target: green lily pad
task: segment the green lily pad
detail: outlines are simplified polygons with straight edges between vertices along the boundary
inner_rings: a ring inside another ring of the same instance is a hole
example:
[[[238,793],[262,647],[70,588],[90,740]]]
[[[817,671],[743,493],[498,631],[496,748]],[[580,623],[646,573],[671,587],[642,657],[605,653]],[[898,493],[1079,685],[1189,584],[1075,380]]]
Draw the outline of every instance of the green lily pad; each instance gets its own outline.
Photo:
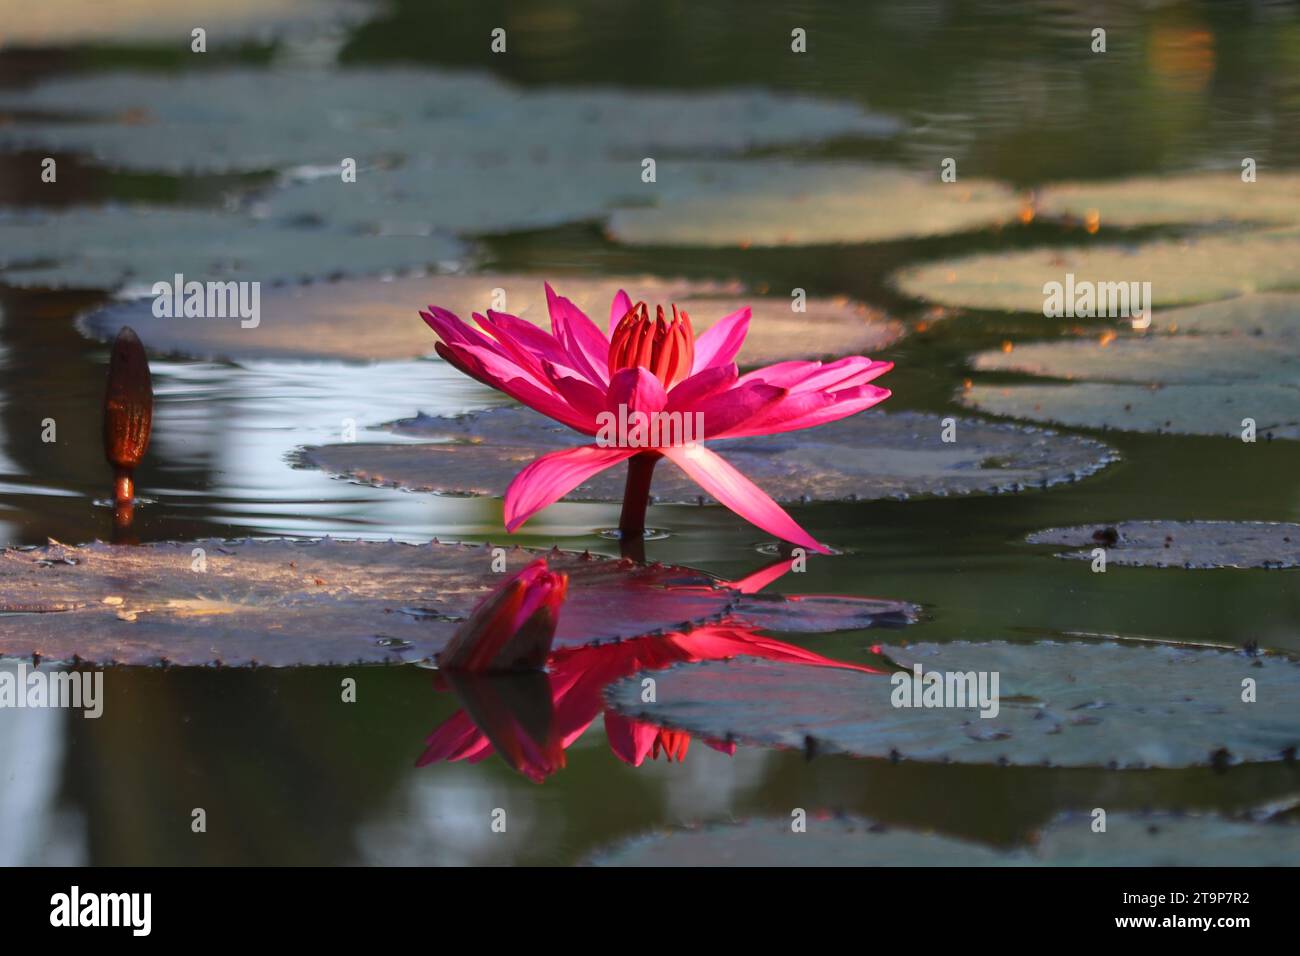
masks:
[[[460,242],[437,234],[418,238],[359,235],[324,228],[254,220],[234,214],[197,210],[114,207],[0,216],[0,279],[10,285],[62,288],[131,289],[138,295],[149,294],[154,282],[172,282],[178,272],[188,281],[248,280],[265,282],[330,275],[375,273],[400,266],[437,268],[465,252]],[[178,319],[154,320],[196,326],[233,324],[240,332],[240,319]],[[143,312],[152,308],[152,297],[140,305]]]
[[[943,184],[936,174],[921,174],[889,167],[764,160],[718,168],[708,193],[680,196],[653,194],[654,204],[614,212],[607,231],[619,242],[642,245],[765,246],[877,242],[962,232],[1013,221],[1024,204],[1011,189],[982,179]]]
[[[1095,213],[1103,230],[1112,226],[1124,228],[1168,224],[1203,225],[1223,222],[1292,225],[1300,223],[1300,172],[1267,170],[1253,183],[1242,182],[1240,168],[1226,171],[1139,177],[1110,181],[1048,184],[1037,194],[1037,213],[1047,216],[1067,216],[1083,220]]]
[[[747,660],[686,665],[656,674],[656,703],[642,703],[640,681],[617,682],[606,692],[610,705],[626,716],[712,738],[864,757],[1074,767],[1181,767],[1290,759],[1300,744],[1300,664],[1288,658],[1163,645],[1100,643],[994,643],[916,644],[894,654],[910,676],[898,694],[911,690],[911,666],[946,674],[998,674],[999,712],[986,719],[978,707],[894,707],[895,685],[891,677],[844,670],[820,670],[814,676],[774,662]],[[1243,681],[1249,677],[1257,687],[1257,702],[1243,702]]]
[[[971,363],[977,371],[1017,372],[1055,378],[1165,385],[1202,383],[1239,385],[1239,390],[1248,391],[1254,383],[1289,384],[1300,382],[1300,350],[1265,337],[1228,339],[1218,336],[1179,336],[1120,337],[1103,346],[1096,339],[1072,339],[1032,343],[1015,347],[1011,352],[994,350],[977,354]]]
[[[1109,244],[974,255],[904,268],[893,276],[893,284],[906,295],[948,306],[1042,314],[1045,300],[1044,287],[1049,282],[1065,282],[1067,273],[1075,275],[1075,282],[1150,282],[1155,308],[1223,299],[1250,293],[1300,288],[1300,230],[1291,227],[1262,231],[1217,233],[1124,246]]]
[[[1093,549],[1105,548],[1107,563],[1125,566],[1196,568],[1300,568],[1300,524],[1256,521],[1126,521],[1108,524],[1046,529],[1030,534],[1026,540],[1032,544],[1048,544],[1084,549],[1061,553],[1057,557],[1092,560]]]
[[[955,421],[955,442],[943,442],[944,419],[934,414],[872,411],[800,432],[708,443],[779,502],[905,498],[913,496],[1010,492],[1081,479],[1115,461],[1115,452],[1097,441],[1040,430],[964,419]],[[297,456],[299,463],[364,482],[438,493],[500,495],[525,464],[547,451],[593,441],[525,408],[500,408],[455,419],[421,418],[395,428],[400,433],[438,440],[420,444],[341,444],[305,447]],[[665,459],[656,470],[652,490],[657,503],[700,504],[710,501],[690,478]],[[614,468],[598,474],[566,497],[578,501],[622,501],[626,470]]]
[[[0,550],[0,656],[131,664],[262,664],[271,666],[401,662],[431,658],[446,644],[458,624],[504,575],[492,572],[493,549],[487,545],[377,543],[352,541],[267,540],[168,542],[136,546],[89,545]],[[554,646],[558,647],[629,638],[661,630],[676,630],[725,617],[742,624],[793,631],[895,626],[915,618],[916,608],[901,602],[842,597],[743,595],[699,571],[553,551],[548,556],[551,567],[569,574],[570,584]],[[537,553],[503,548],[507,573],[534,559]]]
[[[1152,325],[1153,334],[1060,339],[1017,346],[1010,352],[995,350],[977,354],[971,364],[978,371],[1017,372],[1052,378],[1088,380],[1086,384],[975,385],[963,391],[959,400],[982,411],[1030,420],[1096,428],[1242,437],[1251,418],[1258,438],[1300,438],[1300,352],[1295,342],[1300,323],[1300,296],[1275,294],[1250,296],[1165,312]]]
[[[1092,813],[1063,813],[1038,832],[1031,847],[996,848],[941,834],[886,826],[861,817],[808,813],[804,832],[794,832],[791,818],[767,818],[682,828],[641,836],[598,852],[587,862],[601,866],[1292,866],[1300,855],[1300,826],[1239,820],[1213,815],[1115,812],[1107,814],[1105,832],[1094,832]]]
[[[1253,387],[1246,393],[1231,385],[1142,386],[1083,383],[1074,385],[991,385],[977,384],[962,393],[961,399],[965,404],[984,413],[1076,427],[1140,432],[1242,437],[1244,418],[1255,419],[1257,438],[1300,439],[1300,389],[1282,385]]]
[[[373,360],[419,357],[432,353],[437,339],[418,314],[434,303],[465,318],[493,307],[496,289],[505,290],[505,310],[550,329],[544,286],[548,277],[524,274],[440,275],[385,280],[371,279],[309,284],[262,290],[260,325],[254,329],[243,329],[238,319],[202,321],[154,317],[152,298],[120,302],[83,319],[82,328],[92,337],[110,341],[124,324],[132,326],[151,349],[205,358],[238,359],[261,358]],[[616,292],[624,288],[634,299],[686,308],[698,332],[747,304],[754,314],[739,362],[758,365],[788,359],[880,351],[903,335],[903,325],[868,307],[843,299],[810,299],[803,314],[792,311],[790,298],[747,294],[739,285],[637,276],[595,278],[549,277],[553,286],[604,327]]]
[[[225,70],[167,75],[125,72],[55,78],[28,89],[0,94],[0,109],[60,115],[60,120],[18,124],[0,131],[0,148],[39,148],[86,153],[111,166],[146,171],[223,173],[268,170],[291,171],[297,180],[332,179],[330,191],[315,190],[314,214],[328,216],[332,202],[351,202],[349,190],[364,191],[403,162],[435,179],[420,195],[481,208],[486,229],[509,221],[514,179],[551,166],[583,184],[589,170],[619,159],[626,169],[621,191],[644,197],[656,187],[640,182],[642,158],[691,154],[707,158],[786,144],[801,146],[830,138],[890,136],[900,128],[898,121],[868,112],[855,103],[751,89],[695,92],[565,88],[520,88],[484,73],[404,68]],[[577,202],[575,219],[585,217],[592,207],[575,184],[557,199]],[[492,181],[503,197],[473,189],[477,170],[495,169]],[[343,183],[340,164],[345,157],[357,160],[357,182]],[[419,188],[417,176],[400,180]]]

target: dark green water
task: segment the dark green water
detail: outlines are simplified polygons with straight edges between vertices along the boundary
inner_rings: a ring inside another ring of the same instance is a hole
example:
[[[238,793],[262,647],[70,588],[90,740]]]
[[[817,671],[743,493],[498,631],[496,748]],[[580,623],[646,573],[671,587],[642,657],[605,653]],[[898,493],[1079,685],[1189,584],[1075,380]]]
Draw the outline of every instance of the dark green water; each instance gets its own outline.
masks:
[[[840,810],[997,843],[1014,843],[1063,808],[1243,808],[1300,790],[1300,770],[1284,764],[1213,770],[1108,772],[896,764],[741,748],[732,758],[696,744],[682,764],[623,765],[608,748],[599,718],[568,753],[568,766],[539,787],[498,761],[414,767],[427,736],[457,705],[416,667],[297,670],[111,670],[103,719],[0,712],[0,735],[14,759],[0,783],[3,862],[178,863],[567,863],[638,832],[691,821],[789,814],[792,807]],[[1300,157],[1300,16],[1293,5],[1174,4],[1146,13],[1117,9],[1095,25],[1088,4],[635,3],[393,3],[348,31],[337,55],[342,64],[398,62],[497,70],[520,84],[597,84],[703,89],[740,83],[862,101],[909,123],[909,133],[885,143],[844,142],[781,153],[882,159],[928,167],[960,147],[963,173],[1024,184],[1236,165],[1242,154],[1282,167]],[[862,662],[876,640],[1028,639],[1079,632],[1300,650],[1300,592],[1293,572],[1116,569],[1102,576],[1022,542],[1036,528],[1135,518],[1300,520],[1300,445],[1103,433],[1122,460],[1082,483],[1016,495],[808,506],[793,511],[809,532],[844,552],[782,582],[783,589],[909,599],[925,606],[925,620],[907,630],[802,638],[826,656]],[[437,363],[406,363],[409,391],[392,388],[392,371],[354,367],[326,383],[265,362],[252,367],[158,359],[154,448],[138,476],[141,493],[157,500],[136,517],[141,540],[280,534],[502,541],[500,501],[439,498],[353,485],[289,467],[284,454],[331,434],[340,400],[363,428],[423,412],[460,411],[491,399]],[[111,513],[93,503],[108,492],[97,417],[108,350],[76,332],[72,318],[106,299],[105,293],[0,288],[0,545],[108,538]],[[617,247],[595,223],[484,238],[484,268],[564,274],[640,272],[743,281],[860,298],[912,322],[925,308],[898,296],[885,281],[899,265],[960,253],[1090,240],[1078,232],[1043,224],[876,246],[714,251]],[[894,360],[889,408],[951,412],[973,351],[1058,334],[1039,317],[969,312],[932,324],[878,357]],[[114,199],[202,205],[270,178],[122,174],[70,155],[57,197],[17,176],[30,154],[0,156],[0,205],[85,203]],[[649,556],[737,578],[761,565],[763,535],[722,509],[656,508],[648,520],[671,535],[648,544]],[[31,51],[0,48],[0,82],[13,86],[65,72],[137,65],[166,71],[189,67],[162,43],[129,38]],[[617,523],[617,507],[562,503],[528,526],[518,543],[612,552],[597,530]],[[770,57],[761,51],[787,42],[791,25],[809,30],[807,57]],[[498,24],[510,29],[511,56],[489,58],[484,38]],[[1085,52],[1092,25],[1108,27],[1110,48],[1103,63]],[[225,59],[272,63],[277,50],[254,43]],[[339,703],[339,677],[357,677],[358,703]],[[57,445],[39,440],[44,417],[61,423]],[[207,810],[208,833],[190,832],[193,807]],[[488,828],[496,807],[510,814],[506,835]]]

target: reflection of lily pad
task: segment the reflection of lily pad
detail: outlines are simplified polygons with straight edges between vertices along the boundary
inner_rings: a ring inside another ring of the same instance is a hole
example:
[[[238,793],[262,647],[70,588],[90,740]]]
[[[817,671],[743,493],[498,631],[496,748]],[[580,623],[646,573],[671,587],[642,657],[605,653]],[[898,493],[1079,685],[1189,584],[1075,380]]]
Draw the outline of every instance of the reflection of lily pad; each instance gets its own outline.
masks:
[[[1020,252],[981,254],[905,268],[893,277],[897,288],[907,295],[950,306],[1043,314],[1045,283],[1066,281],[1066,275],[1072,273],[1076,283],[1150,282],[1155,307],[1227,298],[1258,291],[1300,288],[1300,230],[1291,228],[1241,233],[1218,233],[1191,238],[1154,241],[1133,246],[1097,245],[1079,248],[1036,249]]]
[[[1165,645],[1128,646],[1111,643],[918,644],[894,655],[907,668],[918,662],[926,672],[998,674],[999,713],[990,718],[980,717],[980,707],[894,707],[892,677],[842,670],[822,670],[810,675],[795,667],[753,660],[685,665],[657,674],[657,703],[642,703],[639,681],[615,683],[608,692],[609,703],[626,716],[712,738],[871,757],[1021,765],[1171,767],[1275,760],[1294,755],[1300,736],[1300,664],[1289,659]],[[1249,677],[1257,686],[1257,702],[1243,702],[1243,681]]]
[[[209,663],[286,665],[419,660],[435,654],[482,597],[503,578],[492,571],[493,549],[479,545],[370,543],[325,541],[209,541],[159,543],[135,547],[95,545],[0,551],[0,655],[144,664],[165,661],[186,666]],[[740,623],[799,631],[895,625],[915,617],[910,605],[870,599],[808,597],[788,602],[774,595],[742,595],[701,572],[663,565],[646,566],[555,551],[549,554],[552,567],[569,573],[570,587],[556,639],[556,647],[627,638],[662,629],[673,629],[730,615]],[[507,571],[516,569],[536,554],[506,548]]]
[[[710,442],[711,446],[779,501],[842,500],[1016,491],[1078,479],[1096,472],[1114,460],[1114,453],[1102,443],[1047,431],[967,420],[956,421],[954,443],[943,442],[943,418],[923,413],[873,411],[812,429],[778,435]],[[410,427],[410,433],[440,439],[441,443],[384,445],[343,444],[307,447],[299,455],[304,464],[364,481],[432,492],[500,495],[525,463],[548,450],[592,441],[527,409],[503,408],[455,419],[418,418]],[[652,489],[658,503],[697,503],[705,501],[697,485],[666,460],[657,468]],[[567,500],[621,501],[625,475],[613,468],[580,485]]]
[[[435,266],[464,251],[459,243],[442,235],[412,238],[349,234],[324,228],[257,221],[231,214],[194,210],[113,207],[0,217],[0,278],[10,285],[114,289],[124,285],[148,294],[155,282],[172,282],[179,272],[187,282],[232,279],[264,281],[343,274],[376,273],[389,268]],[[233,323],[238,331],[240,320],[182,319],[154,320],[193,325]],[[154,302],[151,298],[141,306],[147,312]]]
[[[1253,183],[1244,183],[1239,169],[1220,172],[1141,177],[1112,181],[1049,184],[1037,194],[1037,212],[1047,216],[1071,216],[1080,220],[1096,213],[1101,228],[1115,226],[1123,228],[1165,224],[1201,225],[1222,222],[1284,224],[1300,223],[1300,173],[1270,170]]]
[[[1035,860],[1047,865],[1101,866],[1294,866],[1300,857],[1300,826],[1230,819],[1214,815],[1127,812],[1106,814],[1106,833],[1095,832],[1092,813],[1061,814],[1040,831],[1033,853]]]
[[[947,836],[884,826],[862,818],[835,816],[823,820],[809,812],[805,832],[795,832],[792,818],[756,819],[736,824],[719,824],[674,830],[635,838],[595,854],[588,863],[599,866],[703,866],[991,866],[1023,863],[993,848]]]
[[[679,829],[635,838],[594,855],[589,863],[608,866],[934,866],[1289,866],[1300,856],[1300,826],[1227,819],[1220,816],[1117,812],[1106,815],[1106,832],[1095,832],[1091,813],[1062,814],[1037,833],[1033,846],[999,849],[940,834],[884,826],[859,817],[808,815],[805,832],[794,832],[791,818],[774,818]]]
[[[860,243],[954,233],[991,226],[1014,219],[1022,203],[1008,187],[977,179],[945,185],[936,175],[924,175],[891,168],[777,161],[753,161],[720,168],[708,193],[678,197],[653,195],[656,204],[615,212],[608,231],[619,241],[637,244],[713,246]]]
[[[1084,549],[1063,553],[1058,557],[1091,560],[1094,548],[1104,547],[1108,564],[1149,567],[1212,568],[1300,568],[1300,524],[1251,521],[1129,521],[1112,524],[1047,529],[1030,534],[1026,540],[1032,544],[1048,544]]]
[[[856,104],[754,90],[694,92],[581,89],[521,89],[486,74],[402,68],[344,70],[235,69],[184,73],[161,80],[156,74],[138,73],[62,77],[0,96],[0,108],[67,115],[66,120],[17,125],[0,131],[0,144],[9,148],[40,147],[89,153],[109,165],[141,170],[224,172],[295,168],[300,177],[329,175],[340,199],[372,178],[381,179],[390,160],[415,164],[447,186],[452,202],[479,202],[487,228],[510,207],[489,194],[455,198],[460,176],[473,177],[476,169],[496,168],[501,186],[535,168],[564,167],[581,184],[584,169],[614,158],[626,161],[629,193],[642,194],[655,187],[640,183],[640,160],[692,151],[703,156],[738,153],[757,147],[808,143],[835,137],[892,135],[898,122],[868,113]],[[346,156],[358,161],[357,183],[342,183],[340,163]],[[328,215],[330,201],[322,191],[315,212]]]
[[[414,357],[431,353],[437,339],[417,314],[432,302],[466,318],[493,307],[496,289],[505,290],[504,310],[550,328],[542,275],[513,274],[429,277],[320,283],[262,291],[260,325],[255,329],[242,329],[239,322],[155,318],[152,298],[116,304],[84,321],[92,336],[110,340],[121,326],[129,323],[152,349],[213,358],[315,358],[379,360]],[[902,325],[865,306],[845,300],[811,299],[804,314],[791,311],[791,299],[746,294],[739,285],[630,276],[607,278],[550,277],[558,292],[574,301],[604,328],[615,293],[624,288],[633,298],[666,304],[673,302],[686,309],[699,332],[746,304],[755,312],[739,361],[746,364],[762,364],[788,359],[878,351],[902,336]]]
[[[961,394],[964,403],[994,414],[1086,427],[1242,437],[1245,419],[1252,419],[1258,437],[1300,437],[1300,354],[1294,339],[1300,323],[1300,295],[1257,295],[1164,312],[1151,328],[1165,334],[1073,338],[1021,345],[1010,351],[995,350],[977,354],[971,362],[978,371],[1017,372],[1052,378],[1087,380],[1089,384],[976,385]]]

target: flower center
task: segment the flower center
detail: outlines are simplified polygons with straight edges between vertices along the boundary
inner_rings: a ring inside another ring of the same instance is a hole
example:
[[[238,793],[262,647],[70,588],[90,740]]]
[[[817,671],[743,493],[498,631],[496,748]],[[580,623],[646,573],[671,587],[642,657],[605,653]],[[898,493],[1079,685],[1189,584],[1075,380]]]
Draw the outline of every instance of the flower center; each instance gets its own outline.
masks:
[[[657,306],[657,317],[652,323],[645,302],[640,302],[633,306],[619,322],[612,334],[608,362],[611,376],[621,369],[642,367],[652,372],[667,389],[689,376],[693,365],[695,336],[688,314],[672,305],[672,321],[667,321],[662,306]]]

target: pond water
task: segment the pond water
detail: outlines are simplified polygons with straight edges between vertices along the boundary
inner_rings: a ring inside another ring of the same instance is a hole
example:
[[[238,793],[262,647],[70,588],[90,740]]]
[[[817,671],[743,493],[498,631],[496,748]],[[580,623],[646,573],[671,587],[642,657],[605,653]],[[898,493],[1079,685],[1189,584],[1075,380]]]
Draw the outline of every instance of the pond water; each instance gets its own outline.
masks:
[[[775,138],[741,152],[796,161],[868,161],[928,172],[956,154],[961,175],[1024,189],[1052,183],[1219,169],[1234,177],[1248,155],[1266,176],[1300,157],[1300,17],[1293,6],[1177,3],[1095,19],[1088,4],[795,4],[783,14],[740,4],[541,2],[433,7],[401,1],[351,6],[327,27],[296,3],[277,4],[268,24],[241,9],[221,43],[222,14],[204,9],[213,47],[200,67],[190,57],[186,32],[163,38],[123,21],[51,37],[35,22],[0,49],[0,215],[55,212],[117,202],[215,210],[274,202],[280,167],[177,173],[162,155],[152,169],[95,158],[93,145],[60,150],[57,188],[36,176],[48,108],[13,105],[49,82],[143,69],[140,109],[186,71],[322,69],[332,76],[381,65],[477,72],[534,90],[699,91],[744,87],[827,98],[897,120],[897,134]],[[1236,812],[1300,792],[1295,763],[1125,771],[899,763],[740,746],[731,755],[696,740],[683,761],[621,762],[599,717],[568,747],[565,766],[538,785],[500,759],[416,765],[431,733],[460,710],[460,699],[425,668],[113,668],[101,720],[61,711],[0,711],[0,863],[572,863],[640,833],[685,824],[828,810],[1010,847],[1062,811],[1106,808]],[[1043,528],[1147,518],[1300,521],[1300,443],[1077,429],[1114,447],[1120,460],[1083,481],[1016,493],[793,505],[795,519],[837,550],[773,589],[907,599],[924,611],[907,630],[776,636],[835,660],[869,664],[880,641],[1024,640],[1090,635],[1300,651],[1300,571],[1113,568],[1103,575],[1023,539]],[[211,361],[151,355],[156,400],[152,446],[137,475],[139,541],[288,536],[505,542],[500,498],[427,495],[331,477],[290,460],[300,446],[338,441],[341,421],[355,422],[358,442],[406,441],[379,426],[418,414],[454,415],[501,404],[501,397],[431,357],[368,362]],[[873,357],[894,361],[885,408],[971,416],[958,401],[975,352],[1067,334],[1064,323],[1029,314],[935,308],[898,292],[890,276],[907,265],[975,254],[1119,240],[1132,245],[1189,232],[1185,222],[1118,230],[1045,220],[868,243],[757,248],[619,244],[600,215],[570,221],[457,232],[468,268],[552,277],[625,274],[726,280],[863,301],[908,324],[910,335]],[[111,301],[114,288],[14,280],[0,268],[0,546],[107,540],[113,528],[99,422],[109,347],[82,335],[76,319]],[[721,507],[652,506],[647,557],[738,580],[769,562],[770,538]],[[557,503],[509,540],[616,555],[617,504]],[[793,26],[808,30],[808,54],[786,55]],[[506,55],[488,52],[490,31],[503,24],[510,38]],[[340,703],[340,678],[357,678],[357,704]],[[1108,28],[1107,53],[1089,52],[1092,27]],[[207,834],[191,832],[191,812],[206,810]],[[489,826],[498,807],[510,816],[505,834]],[[23,261],[23,249],[3,248],[0,265]],[[57,442],[42,441],[43,420],[57,421]],[[978,381],[1015,384],[1017,376],[995,372]],[[1114,323],[1080,321],[1095,336]],[[0,614],[0,630],[24,625]]]

